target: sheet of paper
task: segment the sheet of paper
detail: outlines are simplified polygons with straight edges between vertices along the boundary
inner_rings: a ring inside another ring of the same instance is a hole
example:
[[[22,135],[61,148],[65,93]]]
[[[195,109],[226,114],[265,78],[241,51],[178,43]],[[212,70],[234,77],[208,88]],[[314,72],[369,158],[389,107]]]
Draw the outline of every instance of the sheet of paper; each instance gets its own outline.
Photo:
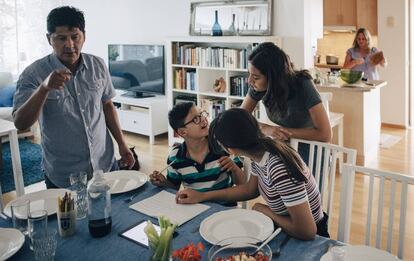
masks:
[[[166,191],[162,191],[157,194],[136,203],[130,206],[130,208],[146,215],[155,217],[164,216],[168,218],[179,226],[190,220],[195,217],[209,208],[209,206],[202,204],[177,204],[175,200],[175,194]]]

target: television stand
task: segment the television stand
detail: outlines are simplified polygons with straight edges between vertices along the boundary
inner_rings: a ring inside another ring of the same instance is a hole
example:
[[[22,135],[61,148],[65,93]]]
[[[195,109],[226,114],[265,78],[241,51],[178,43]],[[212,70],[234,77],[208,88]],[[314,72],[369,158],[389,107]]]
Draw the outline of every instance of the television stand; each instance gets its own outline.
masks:
[[[155,95],[153,94],[149,94],[142,92],[128,91],[120,95],[125,97],[142,98],[146,98],[155,97]]]
[[[125,91],[116,90],[116,95],[112,100],[117,108],[117,112],[122,130],[143,135],[149,136],[150,145],[155,143],[155,136],[164,133],[168,131],[168,113],[167,100],[166,96],[157,96],[142,98],[129,97],[129,95],[125,95]]]

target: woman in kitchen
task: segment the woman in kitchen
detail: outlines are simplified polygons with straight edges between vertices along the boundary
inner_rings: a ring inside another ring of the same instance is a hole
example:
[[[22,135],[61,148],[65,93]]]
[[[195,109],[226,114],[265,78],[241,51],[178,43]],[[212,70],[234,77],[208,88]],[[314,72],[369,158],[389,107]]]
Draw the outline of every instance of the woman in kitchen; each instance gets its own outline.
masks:
[[[357,32],[354,39],[352,48],[348,49],[346,55],[344,65],[343,67],[346,69],[350,69],[354,71],[360,71],[364,72],[363,78],[370,80],[379,80],[378,65],[385,66],[386,64],[386,60],[382,52],[377,49],[376,47],[372,47],[372,40],[371,35],[368,30],[364,28],[360,28]]]
[[[313,83],[311,76],[306,70],[295,71],[289,57],[281,48],[270,42],[266,42],[257,46],[249,56],[249,76],[248,80],[250,87],[241,107],[249,112],[253,111],[260,100],[262,100],[265,106],[268,117],[276,126],[260,123],[260,129],[267,136],[283,141],[287,141],[291,138],[296,138],[326,142],[330,142],[332,134],[328,116],[326,111],[323,105],[319,94]],[[308,146],[299,146],[299,153],[307,164]]]

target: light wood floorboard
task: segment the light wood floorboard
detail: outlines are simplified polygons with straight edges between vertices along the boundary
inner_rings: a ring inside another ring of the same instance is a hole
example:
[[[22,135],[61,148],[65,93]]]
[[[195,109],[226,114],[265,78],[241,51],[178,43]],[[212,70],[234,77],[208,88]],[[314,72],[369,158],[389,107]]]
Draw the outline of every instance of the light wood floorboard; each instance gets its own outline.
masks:
[[[384,170],[398,172],[413,176],[414,172],[413,150],[414,146],[413,132],[410,130],[404,130],[387,127],[382,127],[382,133],[401,136],[402,140],[388,149],[380,148],[378,156],[366,166]],[[131,146],[136,146],[136,150],[141,164],[141,170],[145,173],[149,174],[155,169],[161,169],[166,166],[166,157],[169,151],[167,137],[166,133],[156,137],[154,145],[149,145],[148,137],[129,133],[125,133],[127,143]],[[364,241],[365,221],[366,222],[368,179],[359,175],[355,180],[355,186],[351,232],[351,244],[362,244]],[[414,188],[411,187],[408,192],[407,223],[406,228],[404,260],[414,260]],[[337,230],[339,203],[339,194],[340,176],[337,174],[336,183],[334,209],[334,213],[331,219],[331,225],[329,229],[332,238],[336,238],[337,234]],[[396,211],[395,216],[393,242],[393,252],[396,253],[396,244],[398,235],[399,211]],[[44,188],[44,183],[42,182],[26,187],[26,192],[36,191]],[[15,198],[15,192],[5,193],[4,198],[6,203]],[[389,206],[388,189],[385,190],[385,207]],[[248,202],[248,207],[251,207],[253,203],[263,200],[259,198]],[[387,225],[388,221],[387,214],[384,214],[383,226]],[[399,200],[397,200],[395,205],[397,210],[399,207]],[[384,227],[383,232],[383,238],[387,235]],[[373,216],[376,216],[376,209],[374,209]],[[38,137],[34,141],[39,142]],[[375,240],[373,236],[371,242]],[[385,249],[385,243],[382,247]],[[378,200],[375,197],[374,201]]]

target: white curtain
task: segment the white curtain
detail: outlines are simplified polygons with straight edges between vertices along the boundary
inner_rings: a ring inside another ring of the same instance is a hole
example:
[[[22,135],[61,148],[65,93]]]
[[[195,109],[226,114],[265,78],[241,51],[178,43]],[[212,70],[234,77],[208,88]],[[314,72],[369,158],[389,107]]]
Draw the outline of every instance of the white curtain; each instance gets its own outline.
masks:
[[[11,72],[16,79],[25,67],[40,58],[48,54],[52,50],[47,41],[46,36],[47,31],[46,26],[46,18],[48,13],[54,8],[61,5],[63,1],[59,0],[0,0],[0,72]]]

